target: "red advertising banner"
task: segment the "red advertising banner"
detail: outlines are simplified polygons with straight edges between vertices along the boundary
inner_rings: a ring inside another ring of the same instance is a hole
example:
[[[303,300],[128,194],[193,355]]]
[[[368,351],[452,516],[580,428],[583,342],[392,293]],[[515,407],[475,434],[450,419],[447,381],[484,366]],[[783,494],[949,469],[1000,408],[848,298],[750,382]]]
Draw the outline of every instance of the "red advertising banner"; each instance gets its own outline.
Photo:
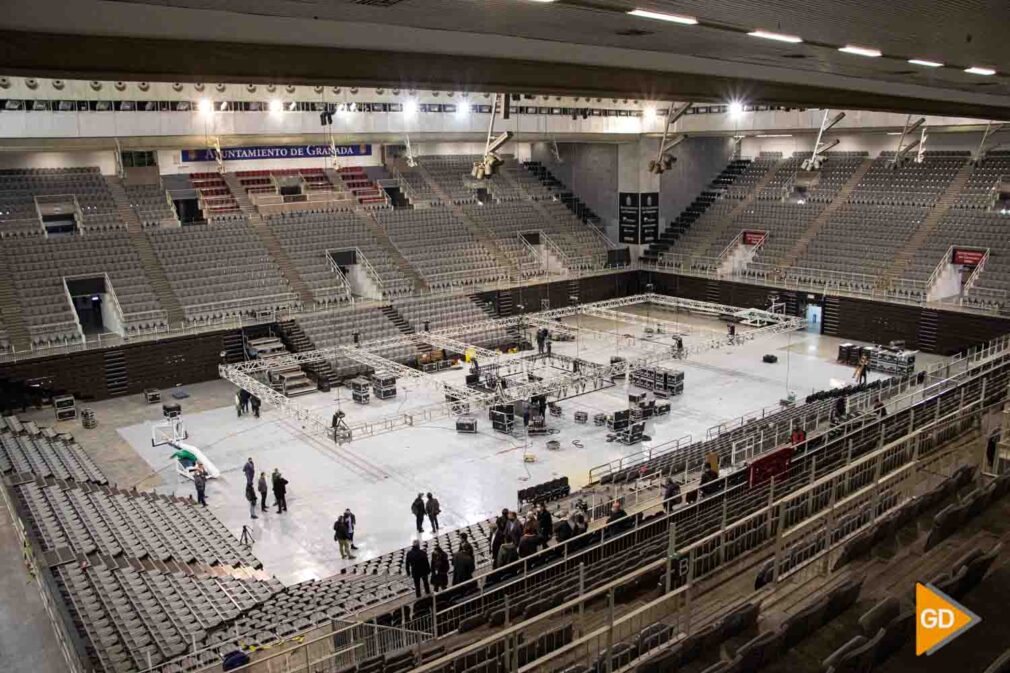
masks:
[[[969,266],[977,266],[983,259],[985,252],[980,250],[962,249],[954,248],[952,258],[952,263]]]
[[[773,477],[777,477],[788,473],[790,460],[794,452],[794,447],[787,446],[755,460],[749,465],[749,487],[769,481]]]
[[[766,236],[766,232],[760,231],[749,231],[745,230],[742,236],[742,240],[745,245],[757,245],[763,242],[763,241]]]

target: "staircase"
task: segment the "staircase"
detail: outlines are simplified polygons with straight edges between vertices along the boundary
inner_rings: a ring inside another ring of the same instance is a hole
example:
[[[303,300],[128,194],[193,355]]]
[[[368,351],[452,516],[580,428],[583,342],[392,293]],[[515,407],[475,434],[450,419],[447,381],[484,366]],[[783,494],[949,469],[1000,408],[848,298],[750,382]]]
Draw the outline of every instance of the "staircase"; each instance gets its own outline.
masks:
[[[223,350],[225,354],[224,359],[226,363],[233,364],[245,361],[245,357],[244,340],[241,331],[232,331],[224,334],[222,340]]]
[[[573,193],[564,183],[559,180],[544,166],[538,162],[524,162],[523,166],[537,177],[545,187],[556,193],[561,202],[577,217],[584,223],[603,229],[601,225],[602,220],[593,210]]]
[[[130,205],[129,198],[118,176],[106,176],[106,181],[120,217],[126,225],[129,238],[140,259],[142,269],[159,301],[160,306],[166,313],[166,319],[170,328],[181,327],[185,321],[185,313],[168,280],[165,272],[148,238],[144,233],[142,223],[134,210]]]
[[[381,311],[398,329],[403,334],[411,335],[416,333],[416,329],[400,314],[392,304],[381,307]]]
[[[422,164],[418,163],[415,168],[435,193],[438,199],[449,208],[459,221],[463,223],[471,233],[493,256],[502,270],[507,271],[510,276],[521,277],[521,270],[515,266],[490,234],[481,226],[468,217],[458,205],[454,203],[449,196],[433,178]]]
[[[109,396],[116,396],[126,394],[129,386],[125,357],[122,351],[117,349],[103,351],[105,385]]]
[[[0,324],[6,331],[11,347],[17,351],[28,351],[30,347],[30,336],[25,323],[21,305],[16,296],[13,280],[9,275],[10,263],[7,257],[5,246],[0,245],[0,288]]]
[[[514,297],[511,289],[499,290],[497,306],[484,304],[474,297],[477,302],[482,304],[491,317],[508,317],[514,315],[515,311]]]
[[[841,188],[832,201],[824,208],[794,245],[783,257],[778,268],[783,269],[795,265],[796,261],[804,254],[810,243],[819,233],[837,210],[848,201],[849,196],[862,179],[873,163],[873,159],[866,158]]]
[[[703,190],[675,219],[670,221],[667,227],[660,235],[657,241],[650,244],[648,249],[643,252],[641,260],[646,263],[658,261],[659,256],[671,249],[677,240],[689,230],[694,222],[704,214],[707,210],[719,197],[722,190],[731,185],[750,163],[750,160],[732,160],[712,182],[707,189]]]
[[[384,227],[380,224],[371,211],[357,210],[356,214],[368,227],[386,253],[401,272],[412,282],[415,289],[422,290],[427,290],[429,286],[423,278],[401,253],[389,237]]]
[[[757,197],[777,173],[785,162],[781,159],[766,172],[742,201],[719,222],[713,222],[707,228],[704,236],[695,243],[695,250],[700,254],[704,254],[724,231],[754,203]]]
[[[277,327],[280,338],[289,351],[296,353],[307,352],[316,350],[316,346],[295,320],[287,320],[278,323]],[[336,374],[328,360],[302,364],[302,368],[310,379],[324,392],[337,383]]]
[[[368,176],[362,167],[346,167],[333,171],[344,187],[349,190],[360,205],[365,206],[383,205],[387,203],[387,197],[384,191],[372,180]]]
[[[822,334],[830,336],[839,336],[839,299],[835,296],[825,296],[822,314]]]
[[[314,297],[297,270],[292,261],[272,231],[267,225],[250,199],[246,190],[242,185],[238,177],[233,173],[223,173],[222,177],[234,196],[241,211],[260,240],[280,269],[282,274],[297,294],[304,309],[308,309],[314,306]]]
[[[706,301],[719,304],[721,301],[720,282],[718,280],[708,279],[706,282]]]
[[[917,349],[931,353],[937,353],[938,312],[934,310],[923,309],[920,316],[917,345]]]
[[[927,216],[897,254],[893,263],[881,280],[881,286],[888,287],[894,279],[901,277],[910,262],[918,252],[922,245],[926,241],[949,210],[966,184],[974,167],[971,162],[966,161],[938,200]]]

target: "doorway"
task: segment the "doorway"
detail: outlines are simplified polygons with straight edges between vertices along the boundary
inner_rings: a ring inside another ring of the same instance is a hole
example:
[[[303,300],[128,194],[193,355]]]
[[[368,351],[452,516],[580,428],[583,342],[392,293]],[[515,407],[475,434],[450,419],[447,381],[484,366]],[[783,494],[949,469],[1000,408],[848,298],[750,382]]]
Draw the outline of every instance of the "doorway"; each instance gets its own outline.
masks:
[[[810,333],[817,334],[822,334],[823,307],[815,303],[806,304],[805,311],[805,318],[807,322],[806,332]]]

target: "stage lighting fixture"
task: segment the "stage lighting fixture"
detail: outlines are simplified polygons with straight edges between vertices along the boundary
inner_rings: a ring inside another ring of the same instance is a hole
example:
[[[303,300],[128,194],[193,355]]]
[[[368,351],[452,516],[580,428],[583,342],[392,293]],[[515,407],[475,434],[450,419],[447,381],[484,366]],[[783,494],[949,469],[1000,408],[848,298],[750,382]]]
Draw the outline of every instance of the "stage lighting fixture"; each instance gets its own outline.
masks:
[[[417,101],[413,99],[409,99],[403,103],[403,110],[404,114],[408,117],[412,117],[416,115],[418,111],[418,105]]]
[[[269,112],[276,114],[282,112],[283,108],[283,105],[281,101],[277,99],[274,99],[269,102]]]
[[[206,114],[210,114],[213,110],[213,103],[208,99],[201,99],[198,103],[198,109],[200,113]]]

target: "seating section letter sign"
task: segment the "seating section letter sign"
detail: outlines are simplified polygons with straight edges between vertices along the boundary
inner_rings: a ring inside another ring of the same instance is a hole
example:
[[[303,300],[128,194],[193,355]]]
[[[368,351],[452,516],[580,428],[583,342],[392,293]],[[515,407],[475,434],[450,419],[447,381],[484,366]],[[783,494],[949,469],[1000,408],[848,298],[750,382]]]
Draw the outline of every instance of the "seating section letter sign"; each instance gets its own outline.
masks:
[[[980,622],[982,619],[930,584],[916,583],[916,655],[931,655],[960,635]]]

